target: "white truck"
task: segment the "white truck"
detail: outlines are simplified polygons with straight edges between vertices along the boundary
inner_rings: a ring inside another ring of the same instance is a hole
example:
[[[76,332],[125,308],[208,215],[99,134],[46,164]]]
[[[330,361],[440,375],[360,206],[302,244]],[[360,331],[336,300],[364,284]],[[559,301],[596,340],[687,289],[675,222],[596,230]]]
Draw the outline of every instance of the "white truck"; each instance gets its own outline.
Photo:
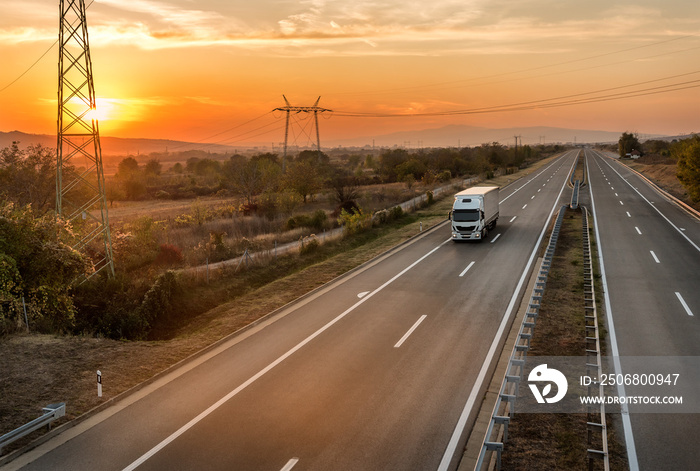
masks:
[[[499,188],[494,186],[477,186],[462,191],[456,194],[452,210],[449,215],[451,222],[452,241],[471,240],[482,240],[487,237],[488,231],[495,228],[499,215]]]

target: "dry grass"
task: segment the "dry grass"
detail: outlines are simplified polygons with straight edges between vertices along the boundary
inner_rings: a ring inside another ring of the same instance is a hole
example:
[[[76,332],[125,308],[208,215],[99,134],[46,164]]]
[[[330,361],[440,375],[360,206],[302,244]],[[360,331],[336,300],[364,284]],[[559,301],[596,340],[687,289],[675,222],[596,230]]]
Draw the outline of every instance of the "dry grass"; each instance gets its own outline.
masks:
[[[582,231],[582,215],[580,210],[574,211],[567,208],[539,313],[536,329],[528,356],[585,356],[585,349]],[[532,414],[522,413],[515,416],[509,427],[509,439],[505,446],[502,469],[507,471],[543,469],[589,470],[586,449],[588,449],[586,414]],[[609,445],[611,470],[627,470],[624,448],[614,432],[613,427],[609,426]],[[598,462],[595,469],[602,469],[602,462]]]
[[[636,161],[626,160],[619,160],[624,164],[639,172],[663,189],[669,193],[695,209],[700,211],[700,202],[692,202],[688,196],[686,189],[678,179],[677,174],[677,163],[665,159],[660,161],[650,158],[644,157]]]
[[[424,230],[444,220],[451,202],[448,198],[406,219],[413,222],[402,227],[380,228],[377,235],[361,245],[345,251],[339,244],[337,255],[254,290],[250,290],[235,300],[212,309],[175,333],[173,340],[154,342],[129,342],[81,337],[60,337],[34,334],[10,336],[0,339],[0,398],[0,433],[5,433],[41,414],[41,407],[54,402],[67,402],[67,415],[61,422],[74,418],[126,390],[144,381],[177,362],[357,266],[377,256],[419,232],[418,220],[422,221]],[[96,373],[98,369],[102,371],[104,396],[100,401],[96,395]],[[229,289],[227,278],[219,278],[208,289]],[[11,449],[29,441],[33,437],[28,437]],[[44,432],[37,431],[34,437]]]
[[[42,407],[55,402],[67,402],[67,415],[60,423],[72,419],[152,377],[172,365],[321,285],[392,248],[418,233],[420,221],[425,230],[443,221],[452,203],[451,197],[441,201],[406,218],[403,226],[382,227],[354,244],[350,240],[337,245],[337,255],[327,255],[326,259],[256,289],[248,288],[233,301],[215,307],[172,334],[172,339],[165,341],[120,341],[82,337],[62,337],[32,334],[17,335],[0,338],[0,434],[5,433],[40,415]],[[498,177],[487,182],[502,186],[520,176],[533,172],[552,160],[546,159],[516,175]],[[154,214],[139,203],[123,208],[123,215]],[[158,211],[180,211],[192,202],[163,202]],[[208,289],[230,290],[230,278],[223,277],[213,280]],[[103,376],[103,399],[96,397],[96,372],[99,368]],[[19,447],[42,433],[38,431],[8,449]],[[200,295],[206,295],[206,289],[202,289]]]

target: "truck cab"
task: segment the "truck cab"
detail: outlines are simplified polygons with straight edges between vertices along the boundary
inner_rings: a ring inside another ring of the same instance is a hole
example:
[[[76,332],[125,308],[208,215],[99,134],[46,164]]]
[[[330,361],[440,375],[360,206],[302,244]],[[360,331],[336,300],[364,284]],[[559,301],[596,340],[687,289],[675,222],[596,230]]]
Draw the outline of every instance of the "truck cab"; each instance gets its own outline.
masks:
[[[452,209],[450,213],[452,240],[456,241],[463,240],[482,240],[487,237],[488,231],[495,227],[499,215],[498,204],[498,187],[475,187],[456,194]]]

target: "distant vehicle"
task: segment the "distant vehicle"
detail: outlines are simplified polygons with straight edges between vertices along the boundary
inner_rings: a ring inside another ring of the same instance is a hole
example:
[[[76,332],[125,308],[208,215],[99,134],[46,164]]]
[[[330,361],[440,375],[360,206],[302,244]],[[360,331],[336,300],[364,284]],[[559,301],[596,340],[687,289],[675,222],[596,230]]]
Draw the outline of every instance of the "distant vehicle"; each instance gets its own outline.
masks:
[[[451,221],[452,241],[469,240],[482,240],[487,237],[489,231],[495,229],[499,215],[499,188],[494,186],[474,187],[462,191],[456,194],[452,210],[449,215]]]

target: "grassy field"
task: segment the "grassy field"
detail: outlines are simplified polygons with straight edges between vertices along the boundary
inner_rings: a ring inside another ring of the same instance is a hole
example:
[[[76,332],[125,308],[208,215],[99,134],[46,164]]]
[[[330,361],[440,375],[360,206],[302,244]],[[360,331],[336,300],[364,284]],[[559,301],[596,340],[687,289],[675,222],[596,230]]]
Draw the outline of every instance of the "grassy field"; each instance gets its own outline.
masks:
[[[33,334],[18,334],[0,339],[0,398],[0,433],[5,433],[40,415],[42,407],[55,402],[67,402],[67,415],[63,422],[79,416],[150,378],[169,367],[241,328],[418,234],[421,222],[424,230],[444,221],[453,199],[449,197],[388,224],[339,242],[324,244],[308,255],[291,254],[267,265],[237,272],[228,271],[197,289],[195,295],[205,304],[208,298],[221,299],[221,293],[228,295],[228,301],[216,306],[168,333],[169,341],[118,341],[101,338],[52,336]],[[535,171],[551,161],[553,157],[539,162],[515,175],[500,176],[485,183],[504,186],[517,178]],[[102,371],[103,397],[98,399],[96,393],[96,372]],[[24,445],[44,431],[38,431],[15,446]]]

